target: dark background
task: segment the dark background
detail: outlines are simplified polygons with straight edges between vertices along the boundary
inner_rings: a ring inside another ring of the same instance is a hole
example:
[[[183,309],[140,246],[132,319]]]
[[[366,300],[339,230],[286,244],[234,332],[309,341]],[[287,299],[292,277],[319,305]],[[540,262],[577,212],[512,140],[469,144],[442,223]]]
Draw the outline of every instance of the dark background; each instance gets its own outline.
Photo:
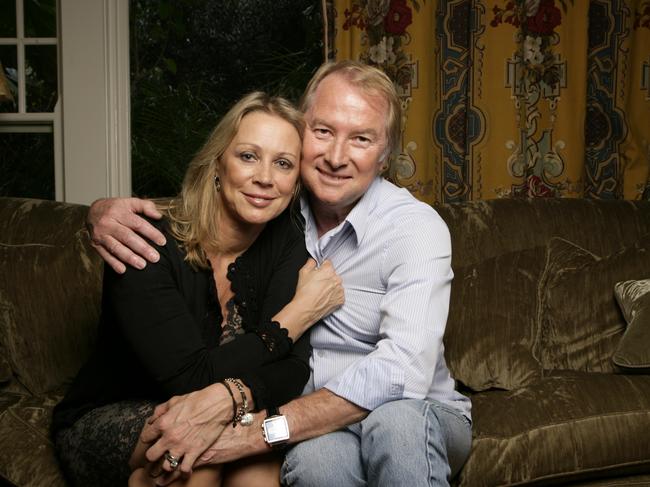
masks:
[[[146,197],[171,196],[178,192],[187,165],[220,117],[242,95],[257,89],[281,95],[297,102],[308,80],[323,60],[321,2],[312,0],[255,0],[233,1],[183,0],[131,0],[131,112],[133,187],[134,195]]]

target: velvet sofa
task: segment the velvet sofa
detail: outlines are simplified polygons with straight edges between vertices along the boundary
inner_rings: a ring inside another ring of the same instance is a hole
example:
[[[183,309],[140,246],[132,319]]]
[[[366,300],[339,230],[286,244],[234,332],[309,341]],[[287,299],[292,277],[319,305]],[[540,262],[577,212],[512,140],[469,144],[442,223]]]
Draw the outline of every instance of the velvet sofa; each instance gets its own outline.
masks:
[[[461,486],[539,485],[560,484],[599,486],[650,485],[650,380],[649,369],[625,362],[632,356],[621,344],[628,343],[643,355],[646,347],[638,347],[644,336],[630,334],[630,323],[644,315],[616,301],[617,283],[637,283],[650,277],[650,202],[550,200],[499,200],[438,206],[438,210],[447,223],[452,234],[454,279],[445,344],[448,363],[461,388],[473,398],[473,442],[471,455],[455,483]],[[64,486],[48,435],[51,410],[93,345],[99,308],[102,263],[89,246],[84,226],[86,206],[13,198],[0,198],[0,457],[0,477],[18,486]]]

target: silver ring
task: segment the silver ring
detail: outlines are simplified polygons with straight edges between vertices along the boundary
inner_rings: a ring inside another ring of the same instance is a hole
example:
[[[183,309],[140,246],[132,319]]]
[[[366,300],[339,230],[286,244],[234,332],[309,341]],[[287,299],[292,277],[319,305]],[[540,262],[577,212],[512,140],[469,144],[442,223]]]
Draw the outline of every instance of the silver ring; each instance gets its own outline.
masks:
[[[174,456],[168,451],[166,451],[164,455],[165,459],[169,462],[171,469],[174,470],[178,467],[180,459]]]

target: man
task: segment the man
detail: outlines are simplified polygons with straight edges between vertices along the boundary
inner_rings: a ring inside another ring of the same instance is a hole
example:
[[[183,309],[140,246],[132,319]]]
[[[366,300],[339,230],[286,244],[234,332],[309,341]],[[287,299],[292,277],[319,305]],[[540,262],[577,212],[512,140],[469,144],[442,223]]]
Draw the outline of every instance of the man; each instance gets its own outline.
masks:
[[[219,463],[267,451],[278,443],[298,443],[287,452],[281,478],[286,485],[381,485],[445,485],[458,472],[469,452],[471,439],[470,400],[458,393],[445,363],[443,342],[452,276],[450,239],[446,225],[433,209],[379,176],[399,142],[400,104],[391,81],[378,69],[348,61],[321,66],[307,87],[302,106],[306,122],[300,175],[307,191],[302,203],[307,250],[318,263],[329,259],[344,282],[346,304],[324,320],[325,325],[312,330],[311,376],[303,396],[279,408],[279,414],[264,421],[267,412],[255,413],[252,427],[228,428],[218,439],[210,434],[209,424],[200,433],[206,443],[217,441],[202,455],[205,446],[180,445],[172,434],[175,399],[161,407],[148,435],[163,435],[146,454],[153,461],[169,450],[186,452],[186,459],[201,456],[196,464]],[[120,244],[121,240],[144,256],[154,252],[129,230],[114,223],[121,219],[155,242],[158,237],[128,211],[113,210],[96,220],[93,237],[102,254],[118,266],[115,256],[141,266],[145,262]],[[131,200],[119,202],[117,207],[148,208],[144,202]],[[91,215],[110,203],[97,203]],[[107,236],[106,228],[121,227],[111,231],[117,238]]]

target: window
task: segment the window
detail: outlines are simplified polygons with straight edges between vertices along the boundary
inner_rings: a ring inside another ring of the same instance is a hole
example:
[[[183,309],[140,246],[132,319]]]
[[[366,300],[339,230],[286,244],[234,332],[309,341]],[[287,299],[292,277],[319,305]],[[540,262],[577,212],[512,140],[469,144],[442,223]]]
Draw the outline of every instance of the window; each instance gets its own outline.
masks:
[[[0,0],[0,10],[3,14],[0,18],[0,60],[3,75],[11,93],[9,99],[0,103],[0,196],[13,196],[54,199],[62,193],[61,121],[59,103],[57,16],[57,0]]]

